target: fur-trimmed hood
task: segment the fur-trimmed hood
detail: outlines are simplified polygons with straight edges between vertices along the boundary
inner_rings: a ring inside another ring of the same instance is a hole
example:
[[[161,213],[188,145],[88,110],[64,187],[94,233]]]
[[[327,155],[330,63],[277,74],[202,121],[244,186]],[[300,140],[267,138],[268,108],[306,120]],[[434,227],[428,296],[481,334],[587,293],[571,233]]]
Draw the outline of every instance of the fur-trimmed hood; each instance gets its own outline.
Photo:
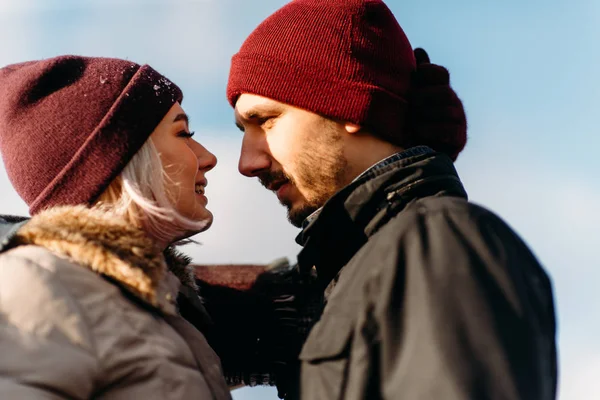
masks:
[[[5,216],[4,231],[8,232],[1,240],[0,251],[22,245],[35,245],[43,247],[55,254],[65,257],[109,279],[144,301],[167,312],[175,312],[175,301],[181,284],[196,290],[193,268],[190,265],[190,260],[170,247],[163,253],[142,230],[132,226],[109,212],[88,208],[84,206],[66,206],[53,208],[37,214],[28,221],[8,221]]]

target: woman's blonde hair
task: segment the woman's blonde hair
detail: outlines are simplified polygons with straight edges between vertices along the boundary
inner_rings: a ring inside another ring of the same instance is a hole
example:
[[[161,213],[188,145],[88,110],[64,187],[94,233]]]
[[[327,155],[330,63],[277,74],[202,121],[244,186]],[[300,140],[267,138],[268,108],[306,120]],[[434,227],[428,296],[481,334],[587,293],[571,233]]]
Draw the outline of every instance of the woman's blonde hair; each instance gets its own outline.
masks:
[[[153,142],[149,138],[122,171],[97,200],[94,206],[114,213],[148,232],[150,236],[162,242],[171,242],[191,232],[199,232],[205,230],[208,226],[209,221],[196,221],[185,217],[176,210],[167,192],[165,182],[169,178],[161,161],[160,156]]]

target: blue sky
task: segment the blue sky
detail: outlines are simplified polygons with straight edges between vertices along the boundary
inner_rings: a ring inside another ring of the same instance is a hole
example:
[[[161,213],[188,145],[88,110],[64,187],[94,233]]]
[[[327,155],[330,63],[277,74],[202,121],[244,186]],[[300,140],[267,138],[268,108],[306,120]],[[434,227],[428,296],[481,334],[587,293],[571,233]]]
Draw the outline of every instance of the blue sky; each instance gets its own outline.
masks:
[[[529,243],[553,278],[559,315],[562,400],[600,399],[600,322],[596,316],[600,305],[600,251],[600,210],[600,166],[597,118],[600,108],[600,53],[596,39],[600,37],[600,3],[596,0],[509,0],[505,1],[473,0],[387,1],[414,46],[425,47],[433,61],[449,68],[453,85],[465,104],[469,122],[469,143],[456,164],[472,200],[489,207],[506,219]],[[219,165],[209,176],[208,194],[215,221],[213,229],[196,237],[203,244],[185,249],[199,262],[266,262],[281,256],[294,257],[299,248],[292,242],[297,230],[287,224],[284,212],[274,197],[255,182],[237,175],[236,158],[241,139],[224,96],[230,58],[253,28],[286,1],[199,0],[0,0],[0,65],[70,53],[75,54],[118,57],[152,65],[181,86],[185,95],[184,105],[200,141],[219,156]],[[11,189],[3,170],[0,166],[0,212],[26,214],[26,207]],[[258,388],[234,391],[235,400],[276,398],[274,390]]]

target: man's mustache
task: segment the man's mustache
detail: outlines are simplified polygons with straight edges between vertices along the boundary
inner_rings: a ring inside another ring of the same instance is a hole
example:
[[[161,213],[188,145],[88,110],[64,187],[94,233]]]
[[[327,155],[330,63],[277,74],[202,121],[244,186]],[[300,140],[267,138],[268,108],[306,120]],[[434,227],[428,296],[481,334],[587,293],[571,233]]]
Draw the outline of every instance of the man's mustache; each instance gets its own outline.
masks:
[[[293,184],[293,180],[283,171],[279,170],[280,171],[273,171],[265,172],[259,175],[258,178],[261,184],[266,188],[270,190],[274,190],[284,184],[289,182]]]

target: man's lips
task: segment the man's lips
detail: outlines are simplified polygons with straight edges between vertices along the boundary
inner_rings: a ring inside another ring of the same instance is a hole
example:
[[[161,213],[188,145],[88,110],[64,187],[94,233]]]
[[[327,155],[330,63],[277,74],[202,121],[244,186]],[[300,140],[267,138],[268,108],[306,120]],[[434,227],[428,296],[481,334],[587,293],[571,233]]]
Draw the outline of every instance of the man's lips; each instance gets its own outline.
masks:
[[[270,171],[259,176],[259,180],[262,185],[267,189],[275,193],[280,201],[283,202],[289,195],[290,189],[294,186],[292,181],[281,171]]]
[[[275,182],[268,185],[268,189],[272,191],[277,192],[280,188],[289,183],[288,181],[277,181],[279,182]]]
[[[289,182],[285,182],[279,186],[276,192],[276,195],[279,200],[282,201],[286,198],[288,193],[291,186]]]

